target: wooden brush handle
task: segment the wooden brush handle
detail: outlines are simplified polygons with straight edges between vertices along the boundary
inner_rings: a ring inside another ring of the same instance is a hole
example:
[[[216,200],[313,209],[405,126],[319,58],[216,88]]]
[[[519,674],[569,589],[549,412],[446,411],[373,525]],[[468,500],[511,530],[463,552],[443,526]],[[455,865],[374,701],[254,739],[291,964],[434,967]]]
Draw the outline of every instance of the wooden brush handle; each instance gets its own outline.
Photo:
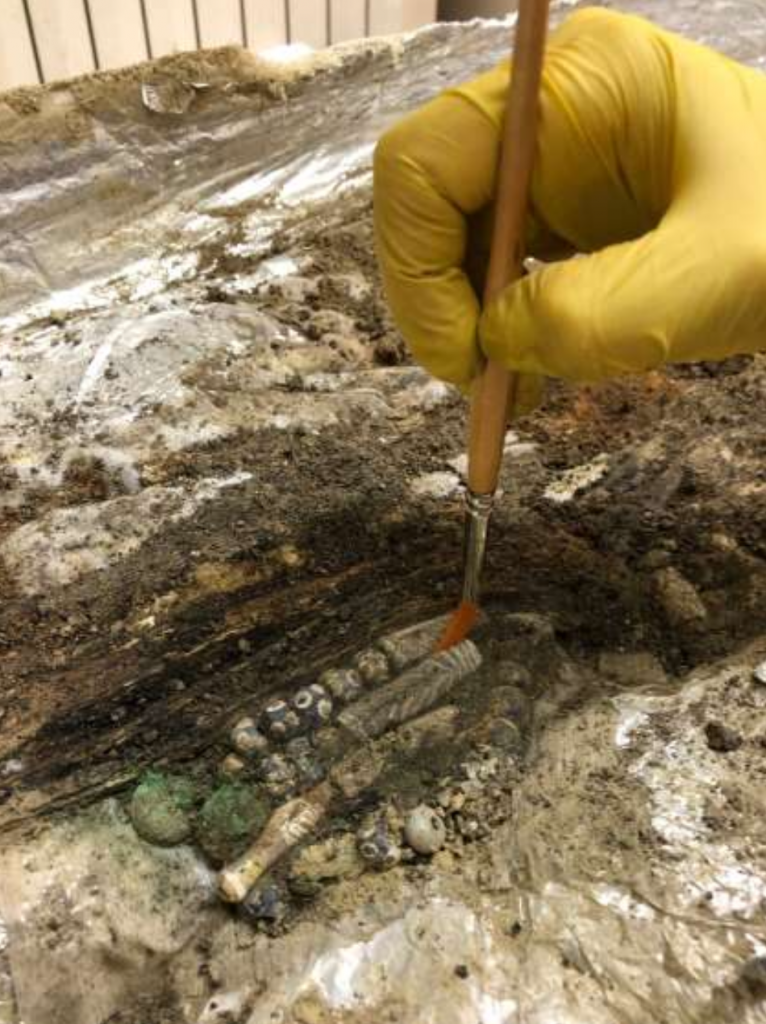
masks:
[[[535,153],[539,90],[547,29],[549,0],[520,0],[515,40],[511,83],[504,121],[496,190],[496,209],[490,257],[484,292],[485,305],[510,283],[522,276],[526,217],[530,182]],[[474,386],[470,417],[468,453],[468,486],[474,494],[492,494],[496,490],[502,457],[508,402],[517,378],[498,362],[488,359]]]

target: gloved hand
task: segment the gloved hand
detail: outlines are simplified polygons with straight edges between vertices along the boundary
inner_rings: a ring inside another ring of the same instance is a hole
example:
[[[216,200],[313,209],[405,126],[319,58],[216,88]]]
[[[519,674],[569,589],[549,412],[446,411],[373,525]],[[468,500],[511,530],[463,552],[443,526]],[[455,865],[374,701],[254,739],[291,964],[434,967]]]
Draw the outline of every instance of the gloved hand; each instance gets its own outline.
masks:
[[[437,377],[466,387],[480,364],[479,350],[524,374],[518,413],[533,405],[539,374],[586,382],[656,367],[667,361],[686,362],[766,349],[766,76],[636,18],[600,9],[589,9],[573,14],[549,40],[542,89],[537,159],[532,182],[527,252],[545,259],[567,251],[590,255],[556,262],[510,286],[482,313],[478,297],[488,246],[500,132],[509,79],[507,63],[466,85],[448,91],[391,129],[380,141],[375,155],[374,192],[377,245],[387,294],[394,316],[416,358]]]

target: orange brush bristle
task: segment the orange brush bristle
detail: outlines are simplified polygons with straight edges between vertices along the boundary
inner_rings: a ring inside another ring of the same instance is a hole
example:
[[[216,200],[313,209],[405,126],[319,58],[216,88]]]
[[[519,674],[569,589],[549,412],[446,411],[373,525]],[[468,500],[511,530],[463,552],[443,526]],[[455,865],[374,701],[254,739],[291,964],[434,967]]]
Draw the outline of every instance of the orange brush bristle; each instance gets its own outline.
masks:
[[[479,612],[478,606],[473,602],[463,600],[451,617],[436,647],[437,653],[448,650],[464,640],[472,630],[478,618]]]

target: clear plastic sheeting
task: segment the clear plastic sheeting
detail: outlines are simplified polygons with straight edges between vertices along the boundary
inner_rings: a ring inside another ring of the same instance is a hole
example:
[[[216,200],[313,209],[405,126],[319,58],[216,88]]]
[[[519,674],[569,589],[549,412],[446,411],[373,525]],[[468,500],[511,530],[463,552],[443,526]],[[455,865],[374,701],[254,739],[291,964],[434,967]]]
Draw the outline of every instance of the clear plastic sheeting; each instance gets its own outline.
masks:
[[[270,1021],[289,1020],[289,1005],[312,1006],[352,1014],[364,1008],[368,1013],[375,1009],[384,1016],[400,1011],[403,1020],[453,1024],[475,1019],[490,1024],[502,1024],[518,1016],[519,1005],[513,989],[506,939],[489,917],[459,902],[436,897],[408,910],[368,938],[351,941],[338,935],[327,941],[327,948],[309,964],[307,974],[297,979],[293,993],[287,989],[267,997],[257,1007],[248,1024],[266,1024]],[[422,1001],[422,1005],[412,1005],[416,992]]]
[[[371,286],[362,274],[306,276],[305,236],[333,230],[345,202],[369,206],[371,152],[380,130],[409,106],[418,105],[456,74],[475,73],[502,55],[509,38],[505,26],[436,28],[402,40],[353,44],[282,67],[228,55],[221,66],[211,60],[210,81],[190,110],[162,120],[144,110],[139,81],[128,78],[60,87],[0,110],[0,215],[3,225],[0,273],[0,460],[15,485],[0,494],[0,508],[19,508],[34,494],[57,492],[72,466],[96,463],[109,479],[107,501],[87,511],[53,508],[6,536],[0,553],[24,592],[34,595],[120,561],[168,521],[199,504],[196,487],[146,488],[163,458],[247,431],[298,430],[314,433],[361,417],[394,421],[434,401],[424,373],[405,367],[372,377],[372,356],[354,336],[353,318],[319,311],[305,327],[272,316],[263,301],[278,283],[285,303],[316,298],[319,286],[344,294],[356,311],[363,307]],[[279,235],[288,237],[281,252],[271,253]],[[203,86],[204,56],[193,82]]]

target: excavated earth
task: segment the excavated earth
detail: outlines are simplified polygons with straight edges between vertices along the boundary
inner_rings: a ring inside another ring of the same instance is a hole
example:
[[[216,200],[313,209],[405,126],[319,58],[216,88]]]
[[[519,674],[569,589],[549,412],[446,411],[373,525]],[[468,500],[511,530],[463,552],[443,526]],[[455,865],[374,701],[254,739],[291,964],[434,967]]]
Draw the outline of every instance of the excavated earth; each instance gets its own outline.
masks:
[[[507,50],[506,26],[474,22],[332,51],[312,61],[276,67],[229,49],[0,97],[0,204],[6,231],[0,266],[0,829],[0,1023],[18,1024],[180,1024],[188,1022],[619,1024],[766,1021],[766,839],[764,809],[766,687],[754,673],[766,656],[766,357],[736,358],[581,389],[552,382],[544,405],[510,431],[485,575],[485,619],[476,636],[484,663],[413,736],[395,734],[378,777],[357,799],[334,805],[315,842],[270,878],[272,912],[239,916],[216,900],[209,836],[166,850],[139,840],[128,819],[131,794],[149,770],[181,777],[193,787],[196,810],[219,785],[233,723],[340,666],[385,634],[446,612],[459,592],[465,402],[412,364],[385,308],[373,253],[369,155],[380,130],[447,84],[489,66]],[[628,5],[758,65],[766,51],[766,23],[752,3],[725,5]],[[395,832],[410,808],[426,802],[448,823],[447,844],[432,858],[409,853],[390,871],[372,871],[355,858],[353,836],[370,814],[387,815]],[[142,105],[141,82],[182,101],[183,113],[154,113]],[[349,854],[337,871],[322,861],[329,843]]]

